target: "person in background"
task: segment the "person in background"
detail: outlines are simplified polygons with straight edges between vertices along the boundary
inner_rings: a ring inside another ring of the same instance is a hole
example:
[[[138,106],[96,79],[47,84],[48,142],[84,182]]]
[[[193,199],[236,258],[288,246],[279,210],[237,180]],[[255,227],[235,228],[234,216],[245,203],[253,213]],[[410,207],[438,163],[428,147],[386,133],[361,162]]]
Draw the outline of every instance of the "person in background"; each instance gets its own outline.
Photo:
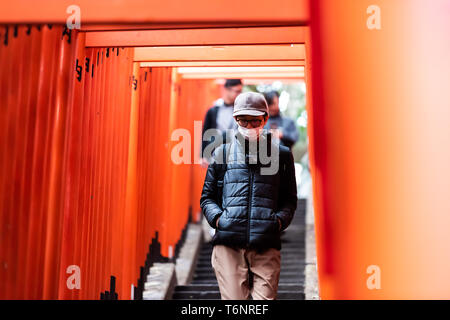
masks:
[[[237,126],[232,115],[233,111],[234,102],[237,96],[242,93],[243,87],[241,79],[227,79],[225,83],[222,98],[217,100],[214,106],[213,106],[207,111],[203,125],[202,138],[206,130],[211,129],[217,129],[223,137],[225,143],[225,131],[228,129],[236,129]],[[215,140],[207,141],[202,140],[202,166],[207,167],[209,161],[205,155],[204,157],[204,151],[207,145],[213,142]]]
[[[299,133],[293,120],[287,117],[281,116],[279,106],[279,95],[277,91],[271,91],[263,93],[268,104],[270,117],[264,128],[271,131],[274,137],[279,139],[281,144],[292,150],[292,147],[297,141],[299,137]]]

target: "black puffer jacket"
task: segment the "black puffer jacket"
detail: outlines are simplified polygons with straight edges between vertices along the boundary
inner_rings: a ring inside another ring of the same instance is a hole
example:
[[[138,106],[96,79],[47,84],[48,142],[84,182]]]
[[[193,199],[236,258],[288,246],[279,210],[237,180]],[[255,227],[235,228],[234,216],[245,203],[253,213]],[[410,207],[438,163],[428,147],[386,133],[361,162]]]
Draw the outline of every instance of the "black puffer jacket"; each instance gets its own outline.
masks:
[[[231,247],[252,248],[261,251],[270,248],[281,249],[280,234],[291,222],[297,206],[297,195],[294,164],[292,153],[287,147],[276,145],[279,151],[278,166],[279,168],[275,174],[263,175],[260,169],[265,166],[258,160],[257,165],[249,162],[248,142],[238,132],[230,143],[226,144],[226,170],[223,179],[222,210],[218,193],[220,177],[224,170],[218,159],[223,159],[223,147],[218,147],[213,154],[213,160],[208,167],[206,175],[200,202],[203,213],[211,227],[216,228],[216,220],[220,217],[218,227],[212,241],[212,245],[223,244]],[[264,134],[260,139],[260,143],[271,144],[270,134]],[[282,226],[280,231],[277,217],[281,220]]]

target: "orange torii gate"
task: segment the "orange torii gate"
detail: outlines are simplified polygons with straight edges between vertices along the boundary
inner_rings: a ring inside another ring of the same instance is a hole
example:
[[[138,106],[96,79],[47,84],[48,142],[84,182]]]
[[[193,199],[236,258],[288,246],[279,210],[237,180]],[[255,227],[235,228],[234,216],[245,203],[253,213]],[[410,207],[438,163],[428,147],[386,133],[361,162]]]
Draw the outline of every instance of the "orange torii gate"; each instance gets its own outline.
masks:
[[[167,164],[168,151],[161,152],[152,168],[147,164],[151,151],[158,147],[152,137],[167,138],[171,129],[180,126],[191,128],[193,120],[200,119],[209,101],[204,96],[192,101],[186,90],[204,89],[212,99],[219,91],[211,80],[202,79],[200,88],[173,72],[175,67],[269,66],[280,67],[304,67],[308,92],[308,131],[313,185],[320,294],[322,299],[387,298],[450,298],[450,280],[446,274],[450,266],[449,227],[450,152],[446,148],[449,142],[450,68],[448,1],[411,0],[406,4],[384,0],[341,0],[217,1],[193,0],[188,3],[172,0],[156,3],[144,0],[114,1],[79,1],[83,30],[74,32],[72,45],[60,42],[61,27],[56,31],[44,25],[45,33],[34,36],[31,54],[24,51],[27,27],[19,26],[16,38],[14,24],[64,24],[69,16],[66,11],[72,1],[42,0],[38,11],[32,5],[33,1],[0,2],[0,23],[9,25],[0,35],[10,46],[1,46],[0,98],[7,111],[0,121],[0,219],[6,241],[1,242],[2,261],[12,261],[8,270],[1,269],[3,298],[16,297],[15,282],[23,272],[29,280],[43,273],[45,284],[19,298],[81,298],[76,294],[65,292],[63,281],[66,265],[72,257],[92,262],[92,286],[80,296],[95,299],[99,291],[106,291],[110,273],[120,274],[118,289],[121,298],[130,298],[130,285],[136,283],[149,239],[156,229],[161,230],[162,252],[166,257],[179,236],[189,204],[194,208],[202,173],[196,168],[175,168]],[[81,60],[113,53],[124,54],[100,67],[103,80],[85,78],[82,88],[76,79]],[[34,118],[25,107],[36,95],[39,114],[35,124],[43,131],[36,131],[35,144],[20,134],[23,116],[30,121]],[[83,185],[106,188],[116,199],[106,197],[78,203],[67,188],[88,194]],[[75,138],[83,128],[74,110],[80,110],[95,126],[90,129],[95,140],[84,149]],[[145,215],[150,205],[136,190],[158,197],[157,209],[178,212],[171,215]],[[69,227],[74,218],[82,235],[100,247],[103,255],[96,257]],[[14,83],[27,77],[24,61],[32,61],[52,72],[40,74],[36,64],[30,65],[33,80],[17,92]],[[182,198],[180,205],[168,204],[174,195],[184,195],[173,183],[188,178],[192,193]],[[41,259],[28,252],[31,245],[44,254],[43,269],[29,270],[22,262]],[[116,93],[126,107],[121,115],[110,112],[109,93]],[[27,147],[50,152],[41,158],[35,151],[32,165],[23,160]],[[93,168],[81,167],[75,151],[82,150],[82,156],[88,157],[91,147]],[[46,191],[28,200],[24,187],[38,188],[41,177]],[[101,110],[109,115],[105,122],[97,122],[91,102],[98,101]],[[160,174],[168,178],[161,190],[148,183]],[[125,81],[116,83],[106,77],[124,73],[132,86]],[[18,171],[22,178],[13,190],[8,186]],[[102,165],[119,148],[120,160]],[[115,172],[116,166],[126,162],[126,172]],[[53,270],[59,270],[61,279],[50,280]],[[144,153],[139,138],[152,146]],[[110,238],[103,234],[108,230],[120,230]],[[119,175],[121,185],[107,184]],[[183,120],[177,117],[183,109],[189,110]],[[60,235],[59,224],[65,225],[66,234]],[[133,239],[123,240],[123,234],[132,234]],[[33,180],[26,179],[26,173],[33,173]],[[13,211],[22,200],[17,216]],[[18,270],[10,279],[11,267]],[[64,185],[69,177],[74,185]],[[11,250],[16,242],[20,251]],[[83,221],[93,222],[88,229]],[[79,208],[90,208],[86,214]],[[52,241],[63,246],[63,252]],[[125,266],[132,259],[136,264]]]

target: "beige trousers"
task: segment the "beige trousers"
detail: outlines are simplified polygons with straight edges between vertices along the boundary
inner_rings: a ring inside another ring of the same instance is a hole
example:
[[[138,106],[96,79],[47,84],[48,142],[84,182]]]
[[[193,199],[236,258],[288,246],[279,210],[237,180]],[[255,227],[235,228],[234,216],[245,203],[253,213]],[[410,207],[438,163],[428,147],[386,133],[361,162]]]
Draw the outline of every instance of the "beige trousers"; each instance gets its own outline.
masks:
[[[212,252],[211,261],[218,283],[222,300],[247,300],[251,297],[255,300],[275,300],[277,295],[278,285],[280,273],[281,259],[280,251],[276,249],[271,248],[262,253],[258,253],[254,250],[228,247],[223,245],[215,245]],[[249,289],[249,283],[248,279],[249,273],[249,268],[253,276],[253,287]]]

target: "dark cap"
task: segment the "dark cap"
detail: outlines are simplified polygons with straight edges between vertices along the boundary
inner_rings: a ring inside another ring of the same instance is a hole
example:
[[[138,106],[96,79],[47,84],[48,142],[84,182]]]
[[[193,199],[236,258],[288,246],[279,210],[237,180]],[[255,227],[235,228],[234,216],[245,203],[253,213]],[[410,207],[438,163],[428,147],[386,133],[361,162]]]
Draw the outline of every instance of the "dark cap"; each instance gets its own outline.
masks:
[[[251,92],[246,92],[238,95],[235,100],[234,107],[233,116],[243,115],[258,116],[268,114],[268,106],[266,101],[264,97],[261,93]]]

